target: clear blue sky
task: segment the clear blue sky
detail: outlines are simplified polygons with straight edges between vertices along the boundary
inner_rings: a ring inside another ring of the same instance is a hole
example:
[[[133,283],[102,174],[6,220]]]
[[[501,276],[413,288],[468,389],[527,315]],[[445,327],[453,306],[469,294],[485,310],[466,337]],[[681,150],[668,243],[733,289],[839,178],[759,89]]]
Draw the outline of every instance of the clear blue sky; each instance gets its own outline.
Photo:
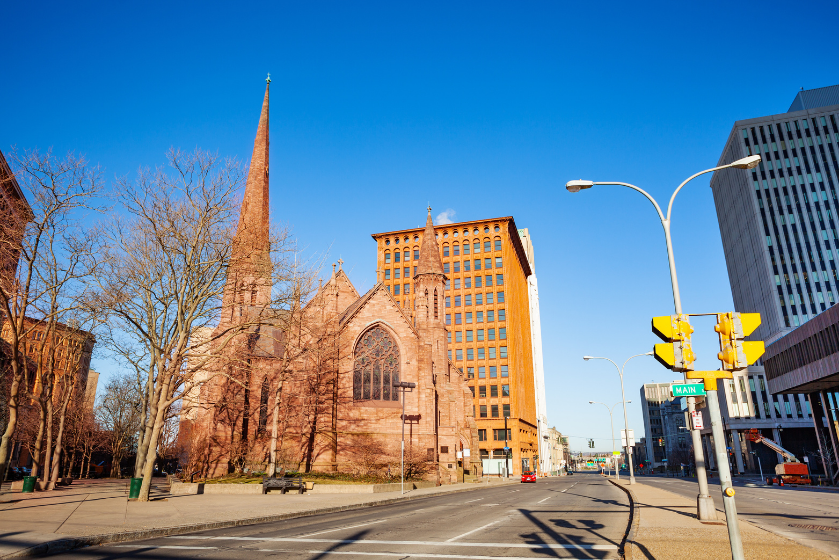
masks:
[[[247,160],[252,150],[266,73],[271,71],[271,209],[274,220],[291,224],[302,245],[344,261],[360,292],[375,282],[375,249],[370,233],[421,225],[429,202],[436,212],[452,209],[456,221],[510,215],[533,234],[540,287],[549,419],[564,434],[596,439],[598,450],[610,449],[607,411],[588,405],[587,400],[621,401],[617,375],[609,362],[582,362],[583,353],[622,359],[651,349],[650,317],[673,312],[662,230],[650,203],[626,188],[602,187],[572,196],[562,188],[568,179],[616,180],[638,184],[665,202],[675,186],[695,172],[715,165],[734,120],[785,112],[797,91],[838,83],[838,3],[820,0],[797,6],[781,2],[628,3],[624,2],[438,3],[203,2],[11,3],[5,6],[2,41],[4,86],[0,90],[0,149],[37,147],[79,151],[105,167],[109,178],[161,163],[169,146],[215,150]],[[733,307],[708,177],[693,182],[677,199],[673,231],[685,312],[724,311]],[[638,358],[628,365],[626,380],[633,429],[642,434],[639,385],[676,377],[649,358]],[[716,368],[712,323],[698,322],[700,365]],[[94,366],[109,374],[115,366],[95,359]],[[572,449],[583,449],[585,439],[571,438]]]

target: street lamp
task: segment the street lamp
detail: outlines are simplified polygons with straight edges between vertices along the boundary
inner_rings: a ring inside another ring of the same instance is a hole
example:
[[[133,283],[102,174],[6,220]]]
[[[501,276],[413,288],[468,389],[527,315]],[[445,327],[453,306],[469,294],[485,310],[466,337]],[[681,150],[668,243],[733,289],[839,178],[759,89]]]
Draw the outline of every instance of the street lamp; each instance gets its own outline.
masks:
[[[616,185],[628,187],[644,195],[654,206],[658,214],[665,233],[675,311],[677,315],[683,315],[670,233],[671,214],[675,197],[686,184],[698,176],[726,168],[753,169],[761,162],[761,155],[751,155],[726,165],[716,167],[696,173],[681,183],[673,193],[668,204],[667,214],[663,214],[662,210],[653,197],[639,187],[624,182],[599,182],[580,180],[569,181],[566,185],[568,191],[574,193],[588,189],[595,185]],[[717,513],[713,500],[709,494],[700,434],[698,430],[692,429],[692,441],[699,488],[698,502],[698,519],[702,521],[717,519]],[[719,474],[732,554],[735,559],[743,559],[743,548],[737,521],[737,517],[730,471],[721,467]],[[717,389],[707,390],[707,403],[712,421],[712,427],[716,455],[721,456],[726,454],[724,435],[720,423],[721,416],[717,399]],[[695,412],[695,397],[688,397],[688,413]]]
[[[589,404],[601,404],[607,408],[609,412],[610,416],[611,430],[612,446],[613,456],[613,460],[615,460],[615,442],[614,438],[613,417],[613,411],[614,407],[623,402],[628,403],[632,401],[623,401],[616,403],[611,407],[602,402],[596,401],[589,401]],[[619,480],[620,476],[617,467],[615,470],[616,480]]]
[[[402,413],[401,418],[402,422],[401,451],[401,494],[404,494],[404,437],[405,415],[405,394],[406,390],[412,390],[416,387],[415,383],[395,381],[391,384],[395,389],[400,390],[402,394]]]
[[[629,428],[626,407],[624,403],[623,408],[625,424],[625,459],[629,465],[630,473],[630,484],[636,484],[634,473],[634,469],[632,455],[632,449],[629,444]],[[652,356],[653,352],[644,353],[632,356],[626,360],[621,368],[613,361],[609,358],[601,357],[585,356],[582,358],[586,361],[593,359],[600,359],[609,361],[615,366],[618,371],[620,378],[622,397],[622,402],[625,403],[630,401],[624,401],[625,395],[623,381],[623,371],[629,361],[635,357],[644,356]]]

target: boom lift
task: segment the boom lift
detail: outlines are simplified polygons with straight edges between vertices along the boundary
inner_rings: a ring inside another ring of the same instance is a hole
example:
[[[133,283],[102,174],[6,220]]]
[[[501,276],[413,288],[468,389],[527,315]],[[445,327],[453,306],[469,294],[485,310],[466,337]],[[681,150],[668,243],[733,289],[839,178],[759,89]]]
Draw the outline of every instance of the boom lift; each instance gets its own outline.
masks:
[[[777,483],[781,486],[785,484],[812,484],[807,465],[799,461],[794,454],[783,448],[774,441],[763,436],[758,429],[750,429],[746,435],[751,442],[758,443],[762,443],[784,457],[786,462],[775,465],[775,477],[767,477],[766,481],[770,485]]]

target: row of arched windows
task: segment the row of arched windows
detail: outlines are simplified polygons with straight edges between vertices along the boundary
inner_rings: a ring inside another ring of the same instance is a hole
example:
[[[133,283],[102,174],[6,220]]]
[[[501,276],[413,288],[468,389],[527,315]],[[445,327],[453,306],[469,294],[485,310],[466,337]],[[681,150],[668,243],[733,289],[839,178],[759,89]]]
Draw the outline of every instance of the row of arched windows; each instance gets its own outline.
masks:
[[[482,241],[478,240],[474,240],[473,242],[465,241],[461,244],[453,242],[450,249],[450,243],[444,243],[442,247],[442,252],[444,257],[453,256],[466,255],[470,255],[472,249],[472,253],[477,254],[482,252]],[[484,238],[483,243],[483,250],[485,253],[493,251],[502,251],[502,242],[499,236],[494,238],[492,245],[490,238]]]

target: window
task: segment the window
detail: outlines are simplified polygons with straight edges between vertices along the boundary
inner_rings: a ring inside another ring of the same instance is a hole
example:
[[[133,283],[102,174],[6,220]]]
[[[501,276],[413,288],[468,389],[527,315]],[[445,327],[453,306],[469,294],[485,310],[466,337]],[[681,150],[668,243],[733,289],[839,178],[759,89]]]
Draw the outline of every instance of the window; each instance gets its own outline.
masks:
[[[456,313],[455,316],[455,325],[462,324],[462,314],[460,313]]]
[[[477,369],[479,369],[479,379],[484,379],[486,376],[485,367],[483,366],[481,366]]]
[[[480,418],[486,418],[488,417],[487,410],[487,406],[485,405],[480,405],[479,409],[480,411]]]
[[[493,322],[494,320],[494,310],[490,309],[492,310],[487,310],[487,322]]]
[[[490,258],[485,258],[484,261],[484,266],[485,270],[488,270],[492,268],[492,259]]]
[[[466,314],[465,312],[466,318],[466,323],[468,324],[472,324],[473,314],[472,312],[467,312]]]
[[[475,372],[475,368],[473,367],[468,367],[467,369],[468,379],[470,379],[474,378]]]
[[[490,246],[490,242],[489,240],[485,240],[484,243],[484,251],[486,252],[490,252],[491,250]]]
[[[446,296],[445,299],[445,307],[447,308],[451,307],[451,298],[450,296]]]
[[[475,398],[475,387],[473,386],[469,386],[469,388],[472,394],[472,397]]]
[[[481,276],[477,276],[474,278],[475,282],[475,288],[481,288],[482,286],[482,278]]]
[[[384,256],[385,256],[385,262],[386,264],[390,264],[391,262],[391,256],[390,252],[386,252]]]
[[[493,285],[492,279],[492,275],[486,275],[485,278],[485,284],[488,288],[489,287]]]
[[[445,317],[445,324],[447,325],[451,325],[451,314],[446,314]]]
[[[471,261],[469,260],[464,260],[463,263],[463,269],[465,272],[469,272],[471,269]]]
[[[502,257],[496,257],[495,260],[495,267],[498,268],[502,268]]]
[[[477,240],[476,240],[473,245],[473,250],[475,254],[480,253],[480,242]]]
[[[434,319],[438,319],[438,294],[436,289],[435,288],[433,297],[434,299]],[[447,317],[446,320],[446,324],[450,324],[449,317]],[[426,296],[428,299],[428,292],[426,292]]]
[[[501,373],[501,377],[503,378],[507,378],[508,376],[508,367],[507,365],[503,365],[501,366],[500,367]]]
[[[499,351],[500,349],[500,358],[504,359],[508,357],[507,354],[507,346],[500,346]]]
[[[459,256],[460,254],[460,245],[456,244],[455,243],[452,247],[452,252],[453,256]]]
[[[502,244],[501,239],[497,237],[494,241],[496,251],[500,251],[502,248]]]
[[[472,287],[472,279],[471,277],[467,277],[465,278],[464,279],[464,288],[468,289]]]
[[[420,253],[419,249],[414,249],[414,253],[413,260],[419,260],[419,253]]]
[[[395,284],[394,287],[394,295],[400,295],[400,286],[399,284]]]
[[[454,297],[454,306],[456,307],[460,307],[461,305],[461,296],[459,295]]]
[[[484,330],[482,329],[478,329],[476,332],[476,340],[479,341],[484,341]]]
[[[447,342],[450,343],[452,342],[452,338],[451,333],[452,335],[451,331],[447,330]]]
[[[496,347],[490,347],[488,348],[489,352],[489,359],[495,359],[496,357]]]
[[[506,340],[506,329],[507,328],[503,327],[499,329],[499,339],[502,340]]]
[[[481,270],[481,259],[475,259],[474,264],[474,270],[479,271],[477,270]]]
[[[449,262],[445,262],[444,264],[443,262],[443,272],[445,273],[449,273],[450,271],[450,264]]]
[[[467,360],[474,360],[474,352],[473,348],[468,348],[467,351]]]
[[[401,270],[400,268],[395,268],[394,271],[394,277],[395,279],[399,279],[400,278]]]
[[[500,321],[504,321],[506,320],[506,316],[505,311],[504,309],[499,309],[498,312],[498,320]]]
[[[456,361],[463,361],[463,350],[461,349],[456,349]]]
[[[510,404],[503,404],[502,407],[503,417],[510,417]]]
[[[477,294],[475,294],[475,304],[478,305],[482,305],[483,303],[483,294],[479,293]]]
[[[496,378],[497,376],[497,367],[495,366],[489,366],[489,377],[492,378]]]
[[[479,360],[484,360],[485,358],[485,348],[482,347],[477,349],[477,355]]]
[[[469,242],[465,241],[463,245],[463,254],[465,255],[469,255],[470,253],[470,246]]]
[[[472,304],[472,295],[468,294],[464,296],[464,305],[467,306],[471,306]]]
[[[454,289],[460,289],[461,287],[461,279],[459,278],[455,278],[454,281]]]
[[[450,256],[450,250],[448,244],[445,244],[443,247],[443,256],[446,257]]]
[[[410,260],[410,252],[407,248],[404,253],[404,261],[407,262]]]
[[[418,275],[417,274],[417,266],[414,266],[413,268],[414,276]]]
[[[456,331],[455,334],[455,341],[458,342],[462,342],[462,331]]]
[[[499,406],[497,405],[491,405],[491,417],[496,418],[500,417],[499,416]]]
[[[392,391],[392,382],[399,381],[400,369],[400,355],[398,347],[389,333],[381,327],[374,326],[362,335],[354,350],[353,396],[356,401],[373,400],[398,401],[398,391]]]
[[[479,398],[486,398],[487,394],[486,393],[486,386],[482,386],[479,386]]]
[[[473,331],[471,330],[467,330],[466,333],[466,341],[468,342],[472,342],[473,340]]]
[[[408,295],[410,292],[410,284],[404,284],[403,288],[405,289],[403,291],[404,295]]]
[[[453,263],[453,272],[455,273],[459,273],[460,271],[460,261],[456,261],[454,262]]]
[[[510,395],[509,385],[502,385],[502,397],[509,397]]]
[[[395,263],[400,262],[401,258],[401,252],[397,251],[396,251],[394,253],[394,261]]]
[[[390,294],[391,290],[391,286],[389,285],[385,287],[387,288],[385,289],[387,289]]]
[[[508,428],[507,430],[503,429],[493,429],[494,437],[494,441],[503,441],[512,439],[511,434],[511,429]]]
[[[403,273],[404,271],[404,278],[409,278],[410,276],[410,267],[405,267]]]
[[[497,286],[501,286],[504,284],[503,275],[504,274],[497,274],[496,277],[496,284]]]
[[[489,304],[493,304],[493,293],[491,292],[489,292],[485,295],[487,296],[486,302],[489,306]]]
[[[476,314],[476,323],[482,323],[484,319],[483,316],[483,312],[481,311],[477,311]]]
[[[479,441],[486,441],[487,439],[486,429],[479,429],[478,432],[478,437]]]
[[[385,280],[390,280],[391,278],[391,271],[390,269],[386,269],[385,272]]]
[[[488,340],[495,340],[495,329],[488,329]]]

